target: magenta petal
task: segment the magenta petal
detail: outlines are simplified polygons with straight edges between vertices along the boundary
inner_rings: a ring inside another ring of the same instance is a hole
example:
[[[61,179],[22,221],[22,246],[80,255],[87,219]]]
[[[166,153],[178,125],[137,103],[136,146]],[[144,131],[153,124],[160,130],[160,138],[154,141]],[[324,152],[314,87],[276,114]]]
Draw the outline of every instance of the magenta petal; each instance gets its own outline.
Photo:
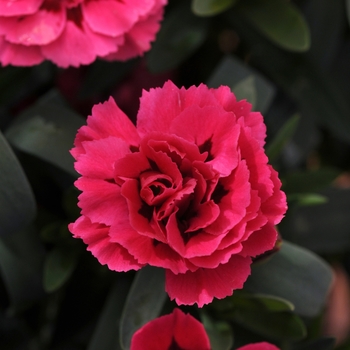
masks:
[[[178,349],[201,350],[211,350],[209,339],[204,327],[199,321],[189,314],[185,314],[179,309],[175,308],[172,314],[162,316],[149,322],[136,332],[133,336],[131,342],[131,350],[139,350],[144,349],[161,350],[174,348],[174,341]]]
[[[0,36],[0,62],[5,66],[9,64],[16,66],[30,66],[38,64],[42,62],[44,58],[41,53],[40,46],[33,46],[29,47],[21,45],[12,44],[7,42],[2,38]]]
[[[209,106],[201,108],[197,106],[190,106],[179,115],[172,123],[169,131],[187,140],[196,144],[201,152],[207,154],[207,162],[213,166],[213,168],[224,176],[228,176],[237,165],[238,161],[238,153],[237,144],[240,131],[240,127],[233,122],[234,120],[232,114],[226,112],[219,106]]]
[[[115,51],[118,45],[122,43],[122,38],[112,38],[98,35],[93,33],[87,26],[82,23],[82,28],[77,26],[73,21],[67,21],[65,28],[57,40],[42,46],[42,51],[44,56],[52,61],[59,66],[64,68],[71,66],[77,67],[83,64],[90,64],[95,60],[97,56],[104,56],[109,53]]]
[[[181,257],[167,245],[158,240],[141,235],[134,230],[126,228],[127,224],[119,224],[111,226],[110,233],[111,241],[120,244],[142,264],[147,264],[168,269],[169,269],[175,273],[183,273],[189,270],[185,260]]]
[[[111,136],[107,138],[91,141],[86,141],[83,143],[83,147],[86,153],[80,155],[75,164],[76,171],[82,175],[92,178],[101,179],[114,179],[114,163],[119,159],[130,153],[129,145],[123,140]]]
[[[242,242],[243,248],[240,255],[245,256],[249,256],[254,257],[272,249],[275,245],[277,238],[277,232],[273,224],[268,223],[264,226],[258,231],[253,232],[246,241]]]
[[[5,38],[10,42],[16,44],[20,44],[28,46],[37,45],[45,45],[57,39],[62,32],[66,23],[66,11],[62,6],[59,11],[54,11],[40,10],[33,14],[23,17],[19,17],[3,19],[0,19],[0,32],[5,33]]]
[[[265,201],[262,205],[262,210],[266,217],[274,224],[278,224],[282,219],[287,209],[287,205],[286,196],[284,192],[280,190],[281,182],[278,177],[278,173],[269,165],[271,172],[271,179],[274,185],[273,195]]]
[[[118,218],[120,216],[127,214],[127,205],[125,199],[120,194],[120,188],[118,185],[99,179],[92,179],[85,177],[80,177],[75,183],[76,187],[82,191],[83,191],[79,196],[79,207],[82,208],[82,214],[88,217],[93,222],[109,225],[113,224]]]
[[[139,136],[137,131],[135,127],[127,116],[120,109],[116,104],[113,98],[111,96],[108,101],[95,105],[92,109],[92,115],[88,117],[87,123],[89,128],[93,131],[92,135],[94,139],[95,137],[94,133],[96,133],[98,138],[104,138],[110,136],[114,136],[119,138],[123,140],[129,144],[129,145],[138,146],[139,142]]]
[[[160,21],[163,16],[163,10],[161,7],[157,13],[149,16],[145,20],[140,20],[125,34],[124,39],[125,39],[124,44],[120,46],[116,52],[111,54],[106,57],[106,59],[111,60],[121,60],[123,61],[142,54],[147,51],[151,48],[151,42],[155,40],[156,34],[159,30],[160,26]]]
[[[168,270],[166,272],[166,290],[172,300],[174,299],[178,305],[184,304],[189,305],[197,303],[200,308],[205,304],[212,302],[213,298],[224,298],[232,294],[233,290],[242,289],[243,285],[250,273],[250,269],[251,259],[247,257],[236,256],[232,256],[228,263],[220,265],[215,269],[207,269],[201,268],[194,272],[188,272],[184,274],[174,274]]]
[[[84,1],[82,7],[84,18],[92,30],[98,33],[114,37],[122,35],[130,29],[138,19],[138,13],[131,7],[125,3],[117,1],[103,0],[96,1]]]
[[[236,169],[229,177],[220,179],[216,192],[214,189],[213,197],[214,201],[218,201],[218,205],[220,209],[220,214],[217,220],[206,229],[208,233],[216,234],[220,234],[224,232],[227,232],[234,227],[237,223],[241,221],[245,215],[251,200],[251,186],[249,182],[249,176],[250,174],[245,161],[241,161]],[[224,196],[223,194],[227,192]]]
[[[181,107],[179,89],[171,81],[167,81],[162,88],[149,89],[151,91],[143,91],[140,101],[140,108],[137,117],[137,128],[140,134],[144,135],[152,132],[169,133],[169,129],[172,122],[178,115],[181,111]]]
[[[0,3],[0,10],[1,16],[16,16],[32,14],[36,12],[44,1],[45,0],[14,0],[16,1],[10,0],[1,0]]]
[[[260,342],[258,343],[254,343],[250,344],[237,348],[237,350],[280,350],[278,347],[272,344],[265,342]]]
[[[111,243],[109,236],[109,227],[91,222],[88,218],[81,216],[76,222],[69,225],[69,229],[73,234],[75,238],[81,238],[88,246],[87,250],[89,250],[99,261],[103,265],[107,264],[110,270],[123,271],[136,270],[140,269],[143,265],[138,263],[127,251],[127,250],[117,243]]]

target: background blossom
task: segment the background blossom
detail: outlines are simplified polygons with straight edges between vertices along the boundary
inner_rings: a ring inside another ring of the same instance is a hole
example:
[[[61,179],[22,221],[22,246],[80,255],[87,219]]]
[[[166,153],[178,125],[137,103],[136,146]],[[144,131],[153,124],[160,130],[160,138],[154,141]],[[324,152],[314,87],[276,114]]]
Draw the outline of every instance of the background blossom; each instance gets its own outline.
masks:
[[[159,27],[159,23],[163,15],[163,10],[166,0],[131,0],[125,1],[113,0],[4,0],[0,2],[0,62],[4,65],[10,64],[21,66],[28,66],[37,64],[46,59],[50,60],[61,67],[74,66],[92,63],[97,57],[112,60],[125,60],[142,54],[150,48],[150,42],[154,40]]]
[[[137,270],[146,264],[166,268],[166,289],[170,297],[180,304],[197,304],[201,306],[212,301],[213,297],[222,298],[231,294],[234,289],[241,288],[250,273],[250,265],[253,257],[273,248],[277,238],[275,226],[282,218],[286,210],[286,199],[276,172],[269,164],[264,151],[265,127],[261,114],[250,110],[251,106],[245,101],[238,101],[227,86],[209,90],[205,85],[185,89],[176,87],[170,80],[163,87],[144,92],[142,97],[135,127],[112,99],[93,108],[92,115],[78,132],[72,154],[76,158],[75,168],[82,176],[75,184],[83,193],[78,197],[82,216],[68,227],[75,236],[83,239],[92,253],[103,264],[116,271]]]

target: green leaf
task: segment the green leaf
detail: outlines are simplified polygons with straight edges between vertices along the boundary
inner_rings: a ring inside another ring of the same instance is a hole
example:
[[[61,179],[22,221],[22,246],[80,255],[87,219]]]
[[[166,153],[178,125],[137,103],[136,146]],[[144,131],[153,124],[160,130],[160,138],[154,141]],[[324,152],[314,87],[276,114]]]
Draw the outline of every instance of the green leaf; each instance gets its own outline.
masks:
[[[208,87],[216,88],[222,85],[226,85],[230,87],[232,91],[236,94],[238,99],[246,99],[253,104],[253,109],[263,113],[267,111],[275,95],[275,89],[272,84],[256,71],[250,67],[245,65],[240,61],[231,55],[227,55],[221,60],[208,80],[207,83]]]
[[[164,271],[163,269],[147,266],[141,269],[137,274],[132,286],[125,305],[121,321],[120,334],[120,340],[122,349],[126,350],[130,348],[131,339],[134,333],[145,324],[159,315],[167,296],[164,285],[165,281]]]
[[[238,100],[246,99],[248,102],[252,104],[252,108],[254,111],[256,104],[257,98],[257,94],[254,76],[250,76],[242,80],[233,87],[233,92]]]
[[[283,221],[279,226],[282,237],[319,253],[328,254],[333,254],[346,251],[350,248],[350,237],[349,233],[350,221],[349,211],[350,203],[350,190],[329,188],[319,193],[327,198],[327,202],[319,206],[296,207]]]
[[[277,296],[285,299],[291,302],[295,307],[295,312],[301,315],[311,317],[316,316],[321,310],[323,306],[332,281],[332,272],[329,266],[319,257],[313,253],[305,249],[284,241],[280,250],[264,263],[254,265],[252,269],[252,273],[245,284],[244,289],[253,293],[262,293]]]
[[[196,15],[201,16],[212,16],[220,13],[226,10],[237,2],[237,0],[192,0],[192,10]]]
[[[289,301],[285,299],[271,295],[259,294],[252,294],[238,293],[236,292],[231,298],[233,307],[240,306],[244,305],[244,308],[249,308],[249,305],[253,309],[259,308],[259,309],[271,312],[293,311],[295,308],[293,304]]]
[[[279,46],[287,50],[300,52],[307,51],[310,46],[310,33],[306,22],[302,14],[294,4],[285,0],[247,0],[242,2],[236,7],[242,15],[248,19],[254,26],[273,42]]]
[[[232,319],[239,324],[244,327],[259,334],[264,337],[270,338],[281,341],[294,341],[302,339],[306,336],[306,329],[301,319],[296,315],[290,312],[285,311],[281,312],[266,312],[258,310],[242,309],[239,308],[233,311]]]
[[[312,340],[310,340],[304,343],[297,343],[292,345],[291,350],[316,350],[314,349],[321,350],[331,350],[335,349],[335,344],[336,342],[334,338],[327,337],[323,337],[318,339]],[[337,350],[341,350],[338,347]],[[346,349],[349,350],[349,348]]]
[[[54,165],[75,176],[78,176],[73,167],[73,158],[68,151],[72,148],[77,131],[84,123],[83,119],[63,104],[57,92],[51,91],[37,103],[23,112],[7,130],[5,134],[11,144],[20,150],[42,159]]]
[[[10,235],[19,230],[23,229],[27,226],[34,220],[36,213],[36,205],[33,193],[21,166],[2,134],[0,133],[0,189],[0,237],[6,235]]]
[[[160,30],[154,43],[151,50],[146,57],[149,69],[153,72],[160,72],[172,69],[176,67],[197,50],[202,44],[207,36],[208,26],[206,19],[200,18],[192,14],[189,10],[186,3],[186,7],[182,5],[178,6],[165,17]]]
[[[215,321],[210,318],[205,312],[201,310],[200,314],[201,320],[205,328],[210,340],[211,348],[215,350],[230,350],[233,345],[233,339],[232,330],[230,326],[227,322],[219,321]]]
[[[89,343],[88,350],[121,350],[119,336],[119,325],[122,312],[130,285],[129,281],[122,277],[119,278],[114,285],[109,294],[99,318],[96,328]]]
[[[270,161],[272,161],[276,159],[283,149],[293,136],[297,128],[300,117],[299,115],[295,115],[288,120],[279,131],[272,141],[267,145],[266,149],[266,153]]]
[[[310,171],[300,171],[287,173],[285,177],[282,180],[283,185],[282,189],[287,193],[293,194],[295,193],[299,194],[304,193],[316,192],[321,190],[327,187],[340,175],[340,171],[336,169],[332,168],[319,168],[321,169]]]
[[[46,292],[52,292],[60,288],[69,278],[72,274],[76,266],[78,258],[77,252],[74,250],[66,247],[56,246],[47,256],[44,264],[44,268],[43,285]]]
[[[350,26],[350,0],[346,0],[346,9],[347,19]]]
[[[298,206],[307,206],[318,205],[326,203],[329,200],[325,196],[313,193],[304,193],[300,194],[296,193],[288,196],[288,201],[296,201]]]
[[[38,232],[33,227],[29,227],[24,230],[13,233],[9,235],[0,238],[0,266],[1,274],[11,301],[12,307],[17,311],[24,309],[44,296],[44,291],[42,287],[42,266],[44,255],[44,248],[39,240]]]

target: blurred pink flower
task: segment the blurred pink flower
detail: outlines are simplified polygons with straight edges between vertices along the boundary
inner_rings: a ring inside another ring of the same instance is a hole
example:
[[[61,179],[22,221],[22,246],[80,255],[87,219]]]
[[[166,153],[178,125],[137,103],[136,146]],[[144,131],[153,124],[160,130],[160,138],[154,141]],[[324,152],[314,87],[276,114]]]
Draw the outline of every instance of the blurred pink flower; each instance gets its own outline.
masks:
[[[149,322],[137,331],[135,333],[131,341],[131,346],[130,350],[164,350],[175,349],[198,350],[211,350],[209,339],[203,325],[199,321],[189,314],[185,314],[181,310],[176,308],[171,314],[159,317]]]
[[[94,256],[103,264],[116,271],[137,270],[146,264],[166,268],[166,292],[179,304],[197,304],[201,307],[216,298],[223,298],[232,294],[233,290],[241,288],[249,275],[252,258],[273,248],[277,238],[275,226],[282,218],[287,208],[285,195],[280,189],[281,183],[275,170],[269,164],[263,148],[266,130],[261,113],[251,111],[251,105],[245,101],[237,101],[230,89],[224,86],[217,89],[209,89],[204,85],[179,89],[169,80],[163,87],[144,91],[140,101],[136,128],[111,98],[105,103],[94,106],[85,126],[79,129],[72,154],[76,160],[75,168],[82,176],[75,183],[82,192],[78,198],[82,216],[68,227],[75,237],[82,238]]]
[[[159,27],[159,23],[163,15],[163,8],[168,0],[130,0],[126,1],[116,0],[0,0],[0,62],[4,65],[29,66],[37,64],[47,59],[61,67],[75,66],[92,63],[97,57],[112,60],[125,60],[142,54],[150,48],[150,42],[154,40]]]
[[[279,348],[272,344],[265,342],[258,342],[260,343],[255,343],[246,345],[237,349],[238,350],[279,350]]]

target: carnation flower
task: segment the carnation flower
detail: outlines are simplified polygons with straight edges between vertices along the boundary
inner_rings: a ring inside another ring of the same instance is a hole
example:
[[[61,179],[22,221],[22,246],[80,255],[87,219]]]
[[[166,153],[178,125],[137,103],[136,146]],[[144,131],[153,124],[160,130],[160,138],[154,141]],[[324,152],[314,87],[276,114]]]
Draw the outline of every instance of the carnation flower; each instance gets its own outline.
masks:
[[[135,333],[132,338],[130,350],[164,350],[175,349],[198,350],[211,350],[209,339],[203,325],[199,321],[189,314],[185,314],[178,308],[174,309],[172,314],[162,316],[149,322],[137,331]]]
[[[134,333],[131,342],[131,346],[130,350],[168,350],[172,349],[201,350],[210,350],[211,348],[209,338],[202,323],[189,314],[185,314],[179,309],[175,308],[171,314],[160,317],[149,322]],[[239,348],[236,350],[279,350],[276,346],[266,342],[261,342],[259,343],[250,344]]]
[[[125,1],[117,0],[1,0],[0,5],[0,62],[4,65],[29,66],[37,64],[47,59],[62,67],[90,64],[98,57],[110,60],[125,60],[140,55],[150,49],[150,42],[154,40],[159,27],[159,22],[162,18],[164,6],[168,0],[129,0]]]
[[[71,152],[76,160],[75,168],[82,176],[74,183],[82,192],[79,196],[80,218],[68,227],[74,236],[82,239],[101,264],[107,264],[110,269],[118,271],[138,270],[147,264],[166,269],[166,292],[179,304],[197,304],[201,307],[216,298],[223,298],[232,294],[233,290],[241,288],[249,275],[252,258],[273,248],[277,238],[275,226],[282,218],[286,210],[286,196],[280,189],[281,183],[276,172],[269,164],[263,148],[266,130],[261,113],[251,111],[251,105],[244,100],[238,102],[228,86],[211,89],[204,85],[179,89],[169,80],[163,87],[142,92],[136,127],[110,98],[107,102],[94,106],[85,126],[80,128],[75,140],[75,146]]]

